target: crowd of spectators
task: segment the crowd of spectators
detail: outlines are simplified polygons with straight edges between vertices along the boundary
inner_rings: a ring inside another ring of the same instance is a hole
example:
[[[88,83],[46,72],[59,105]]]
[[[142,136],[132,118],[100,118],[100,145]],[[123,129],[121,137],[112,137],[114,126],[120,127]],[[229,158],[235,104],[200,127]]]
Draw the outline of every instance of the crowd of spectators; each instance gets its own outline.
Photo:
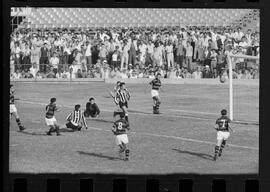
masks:
[[[259,56],[260,36],[259,32],[248,30],[244,32],[239,28],[234,29],[222,27],[215,28],[211,27],[190,27],[184,28],[177,26],[172,27],[148,27],[120,28],[78,29],[54,29],[40,30],[22,29],[15,31],[11,34],[10,48],[11,52],[10,56],[11,78],[91,78],[153,78],[158,71],[165,78],[216,78],[222,73],[226,73],[227,63],[226,55],[230,53],[244,55],[248,55]],[[242,79],[245,78],[258,78],[259,72],[259,63],[252,60],[238,58],[233,61],[233,77]]]

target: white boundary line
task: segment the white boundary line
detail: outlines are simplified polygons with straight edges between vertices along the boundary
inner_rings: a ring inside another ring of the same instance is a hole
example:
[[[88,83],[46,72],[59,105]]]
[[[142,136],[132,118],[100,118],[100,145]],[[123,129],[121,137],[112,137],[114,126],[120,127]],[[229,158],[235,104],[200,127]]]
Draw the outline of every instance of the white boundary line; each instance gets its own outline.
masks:
[[[159,137],[166,138],[170,138],[184,141],[200,143],[215,145],[217,143],[213,142],[212,142],[200,140],[188,138],[175,136],[162,135],[150,133],[139,133],[131,131],[129,133],[135,134],[139,134],[149,136]],[[254,147],[244,146],[232,144],[228,144],[228,146],[234,147],[237,148],[248,149],[255,150],[259,150],[258,148]],[[19,100],[19,102],[32,104],[47,105],[44,103],[39,102],[35,102]],[[110,133],[110,130],[105,130],[101,128],[91,127],[87,127],[90,129],[102,131],[109,131]],[[148,116],[150,114],[137,113],[133,113],[135,114],[146,115]],[[68,108],[72,108],[74,107],[68,106],[64,106]],[[111,110],[104,110],[102,111],[107,111],[112,112]],[[177,117],[179,117],[178,115]]]
[[[189,113],[206,114],[204,115],[217,115],[218,113],[205,112],[195,111],[182,110],[178,109],[166,109],[170,111],[175,111]]]

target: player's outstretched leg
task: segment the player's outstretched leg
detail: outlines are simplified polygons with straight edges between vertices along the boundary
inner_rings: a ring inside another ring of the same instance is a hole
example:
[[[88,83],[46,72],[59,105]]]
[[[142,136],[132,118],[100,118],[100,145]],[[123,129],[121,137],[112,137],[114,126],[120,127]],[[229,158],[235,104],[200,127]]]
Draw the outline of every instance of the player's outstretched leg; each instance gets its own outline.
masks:
[[[215,152],[213,160],[216,161],[217,160],[218,152],[219,154],[219,149],[220,147],[219,146],[215,146]]]
[[[119,144],[119,148],[120,147],[118,154],[119,152],[119,156],[122,160],[122,154],[125,150],[124,144]]]
[[[16,121],[20,131],[26,130],[24,129],[26,128],[22,125],[19,117],[17,118],[16,116]]]
[[[226,144],[226,140],[223,140],[219,151],[218,156],[220,157],[222,153],[222,151],[224,148]]]

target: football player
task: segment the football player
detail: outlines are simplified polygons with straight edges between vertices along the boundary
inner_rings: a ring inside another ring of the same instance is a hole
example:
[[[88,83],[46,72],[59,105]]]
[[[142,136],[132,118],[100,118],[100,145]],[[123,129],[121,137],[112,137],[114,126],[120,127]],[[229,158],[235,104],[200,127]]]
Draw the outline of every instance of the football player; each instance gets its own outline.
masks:
[[[60,133],[59,126],[54,115],[55,110],[56,111],[60,111],[60,106],[59,108],[56,104],[56,98],[52,98],[51,97],[50,102],[46,107],[46,110],[45,121],[47,125],[50,128],[48,132],[47,131],[47,135],[51,135],[52,132],[56,132],[57,136],[60,136]]]
[[[84,112],[84,116],[87,117],[91,116],[93,118],[98,118],[98,117],[100,113],[99,107],[98,106],[95,102],[95,99],[91,97],[89,100],[89,102],[87,102],[86,106],[86,110]]]
[[[125,120],[128,121],[128,102],[130,99],[130,92],[126,89],[125,84],[124,82],[121,82],[120,87],[120,89],[116,92],[115,101],[116,104],[119,105],[119,106],[122,111],[118,112],[120,111],[115,111],[114,114],[114,118],[117,114],[121,114],[122,112],[123,111],[125,115]]]
[[[125,157],[124,159],[125,161],[129,160],[129,156],[130,150],[129,150],[127,145],[129,141],[128,140],[127,134],[127,130],[130,130],[128,121],[125,120],[125,115],[123,111],[122,113],[118,114],[120,115],[120,119],[114,122],[113,126],[112,131],[116,137],[116,144],[120,147],[119,152],[119,157],[122,158],[122,154],[125,153]]]
[[[15,98],[14,94],[15,90],[13,86],[14,85],[10,85],[10,116],[15,115],[16,121],[20,131],[26,130],[25,129],[25,128],[21,123],[20,117],[19,117],[16,106],[15,105]]]
[[[151,91],[151,95],[153,99],[153,114],[160,114],[159,107],[161,103],[161,100],[159,96],[159,90],[161,86],[161,82],[160,80],[161,74],[159,73],[157,73],[155,79],[154,79],[149,83],[152,87]]]
[[[216,161],[219,155],[219,157],[220,157],[224,148],[226,144],[226,142],[230,136],[230,131],[234,132],[230,125],[231,120],[227,117],[227,111],[226,109],[222,109],[221,112],[221,117],[216,120],[216,123],[214,127],[217,131],[217,143],[215,147],[215,152],[213,160]]]
[[[74,111],[72,112],[68,115],[66,121],[67,119],[66,127],[72,130],[72,131],[76,131],[76,130],[80,131],[82,127],[81,124],[83,124],[86,129],[88,129],[87,124],[86,124],[83,111],[80,110],[80,106],[78,103],[76,106],[75,104]]]
[[[111,97],[114,99],[116,95],[117,92],[120,88],[121,81],[117,81],[116,85],[114,86],[114,90],[110,92]]]

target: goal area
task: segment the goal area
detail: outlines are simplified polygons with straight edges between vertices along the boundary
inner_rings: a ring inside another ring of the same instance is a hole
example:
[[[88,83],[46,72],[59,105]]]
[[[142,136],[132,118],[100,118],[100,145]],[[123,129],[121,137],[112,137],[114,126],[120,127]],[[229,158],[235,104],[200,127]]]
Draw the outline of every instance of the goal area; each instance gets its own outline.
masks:
[[[258,124],[259,120],[259,64],[260,66],[259,60],[259,56],[239,55],[231,54],[227,54],[228,68],[228,74],[229,96],[229,116],[231,120],[235,122],[243,120],[239,116],[237,113],[243,113],[247,114],[243,121],[245,121]],[[241,86],[245,86],[245,91],[240,93],[239,89],[242,88],[233,81],[240,81],[242,80],[247,82]],[[238,105],[238,102],[241,102],[241,104]]]

